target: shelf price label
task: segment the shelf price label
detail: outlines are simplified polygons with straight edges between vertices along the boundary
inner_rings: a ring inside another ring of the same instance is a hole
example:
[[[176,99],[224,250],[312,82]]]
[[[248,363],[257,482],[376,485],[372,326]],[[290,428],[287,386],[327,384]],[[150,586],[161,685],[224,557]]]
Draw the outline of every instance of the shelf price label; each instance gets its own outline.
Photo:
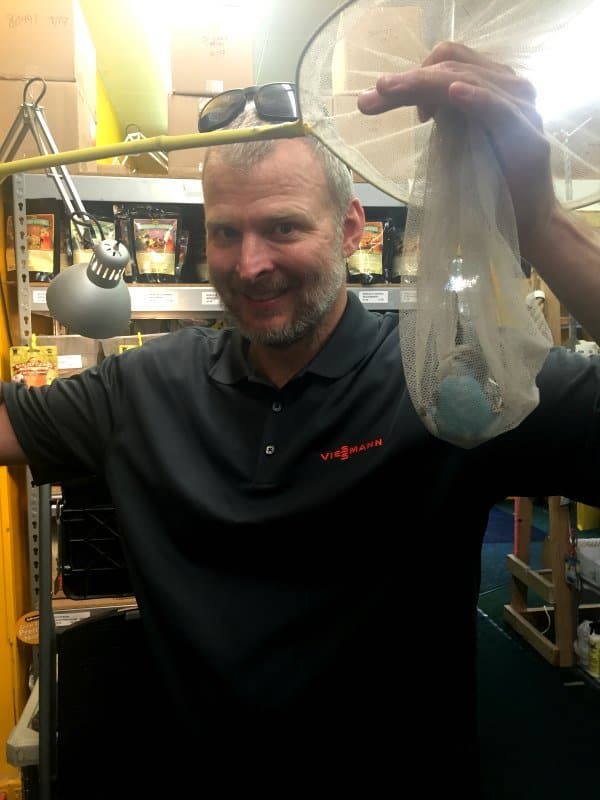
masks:
[[[58,354],[58,366],[59,370],[72,369],[83,369],[83,359],[81,354],[68,354],[62,355]]]
[[[358,292],[359,298],[363,304],[370,305],[382,305],[387,306],[389,302],[389,292],[386,290],[362,290]]]
[[[32,289],[32,303],[36,305],[46,305],[46,289]]]
[[[415,286],[410,288],[405,288],[400,290],[399,295],[399,304],[400,308],[404,308],[415,305],[417,301],[417,291]]]
[[[215,290],[203,290],[201,293],[201,302],[202,306],[208,306],[215,307],[221,309],[222,307],[222,303],[220,298],[218,294]]]
[[[151,289],[136,287],[134,291],[130,292],[131,296],[131,305],[132,311],[157,310],[172,308],[177,306],[177,292],[163,289]]]

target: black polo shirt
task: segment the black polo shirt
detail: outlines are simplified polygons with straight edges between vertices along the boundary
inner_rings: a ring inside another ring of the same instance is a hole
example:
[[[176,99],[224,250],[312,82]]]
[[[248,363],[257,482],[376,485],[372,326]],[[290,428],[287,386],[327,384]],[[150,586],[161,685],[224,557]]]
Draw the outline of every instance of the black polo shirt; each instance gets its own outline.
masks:
[[[3,388],[9,415],[37,482],[55,482],[78,474],[100,474],[109,486],[126,545],[134,587],[157,659],[181,718],[194,719],[194,737],[204,730],[214,744],[217,723],[247,731],[239,719],[297,720],[288,730],[302,730],[299,720],[319,720],[312,735],[330,741],[391,743],[383,724],[395,720],[394,738],[406,726],[415,749],[428,746],[430,714],[452,753],[471,753],[475,694],[475,620],[481,542],[491,505],[509,495],[563,495],[598,504],[600,363],[562,350],[552,351],[539,377],[541,404],[517,429],[468,451],[431,437],[416,415],[404,383],[396,313],[369,313],[351,293],[343,318],[319,354],[281,390],[253,373],[246,358],[246,345],[237,330],[214,331],[192,326],[103,361],[98,367],[37,390],[10,383]],[[415,691],[422,705],[410,710]]]

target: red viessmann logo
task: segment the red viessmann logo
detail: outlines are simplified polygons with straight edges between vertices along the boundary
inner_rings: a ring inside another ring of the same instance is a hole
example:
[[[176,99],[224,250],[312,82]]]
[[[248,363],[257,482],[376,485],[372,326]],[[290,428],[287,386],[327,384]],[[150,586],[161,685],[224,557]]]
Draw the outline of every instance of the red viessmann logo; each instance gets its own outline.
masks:
[[[374,448],[383,446],[383,438],[377,438],[368,442],[364,442],[352,445],[343,445],[336,450],[323,452],[320,455],[322,461],[347,460],[351,457],[365,452]]]

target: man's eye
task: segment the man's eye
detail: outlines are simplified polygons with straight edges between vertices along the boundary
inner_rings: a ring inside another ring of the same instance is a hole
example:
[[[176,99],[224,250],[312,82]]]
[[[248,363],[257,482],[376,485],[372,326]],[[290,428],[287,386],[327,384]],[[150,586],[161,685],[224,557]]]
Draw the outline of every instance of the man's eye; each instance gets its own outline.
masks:
[[[295,228],[294,224],[290,222],[282,222],[275,225],[274,230],[277,235],[288,236],[293,232],[294,232]]]
[[[214,229],[212,233],[214,239],[220,241],[233,241],[237,236],[237,231],[233,227],[225,226],[221,226]]]

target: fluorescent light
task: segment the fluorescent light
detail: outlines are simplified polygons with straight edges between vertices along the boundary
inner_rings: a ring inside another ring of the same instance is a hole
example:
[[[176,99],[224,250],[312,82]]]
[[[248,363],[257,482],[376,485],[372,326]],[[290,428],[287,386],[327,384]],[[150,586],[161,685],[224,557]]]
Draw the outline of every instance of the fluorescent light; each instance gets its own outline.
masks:
[[[536,105],[544,120],[549,121],[559,118],[569,112],[596,102],[600,103],[600,95],[598,73],[598,48],[600,25],[600,0],[596,0],[576,17],[566,28],[552,36],[539,53],[534,54],[527,65],[527,71],[537,90]]]

